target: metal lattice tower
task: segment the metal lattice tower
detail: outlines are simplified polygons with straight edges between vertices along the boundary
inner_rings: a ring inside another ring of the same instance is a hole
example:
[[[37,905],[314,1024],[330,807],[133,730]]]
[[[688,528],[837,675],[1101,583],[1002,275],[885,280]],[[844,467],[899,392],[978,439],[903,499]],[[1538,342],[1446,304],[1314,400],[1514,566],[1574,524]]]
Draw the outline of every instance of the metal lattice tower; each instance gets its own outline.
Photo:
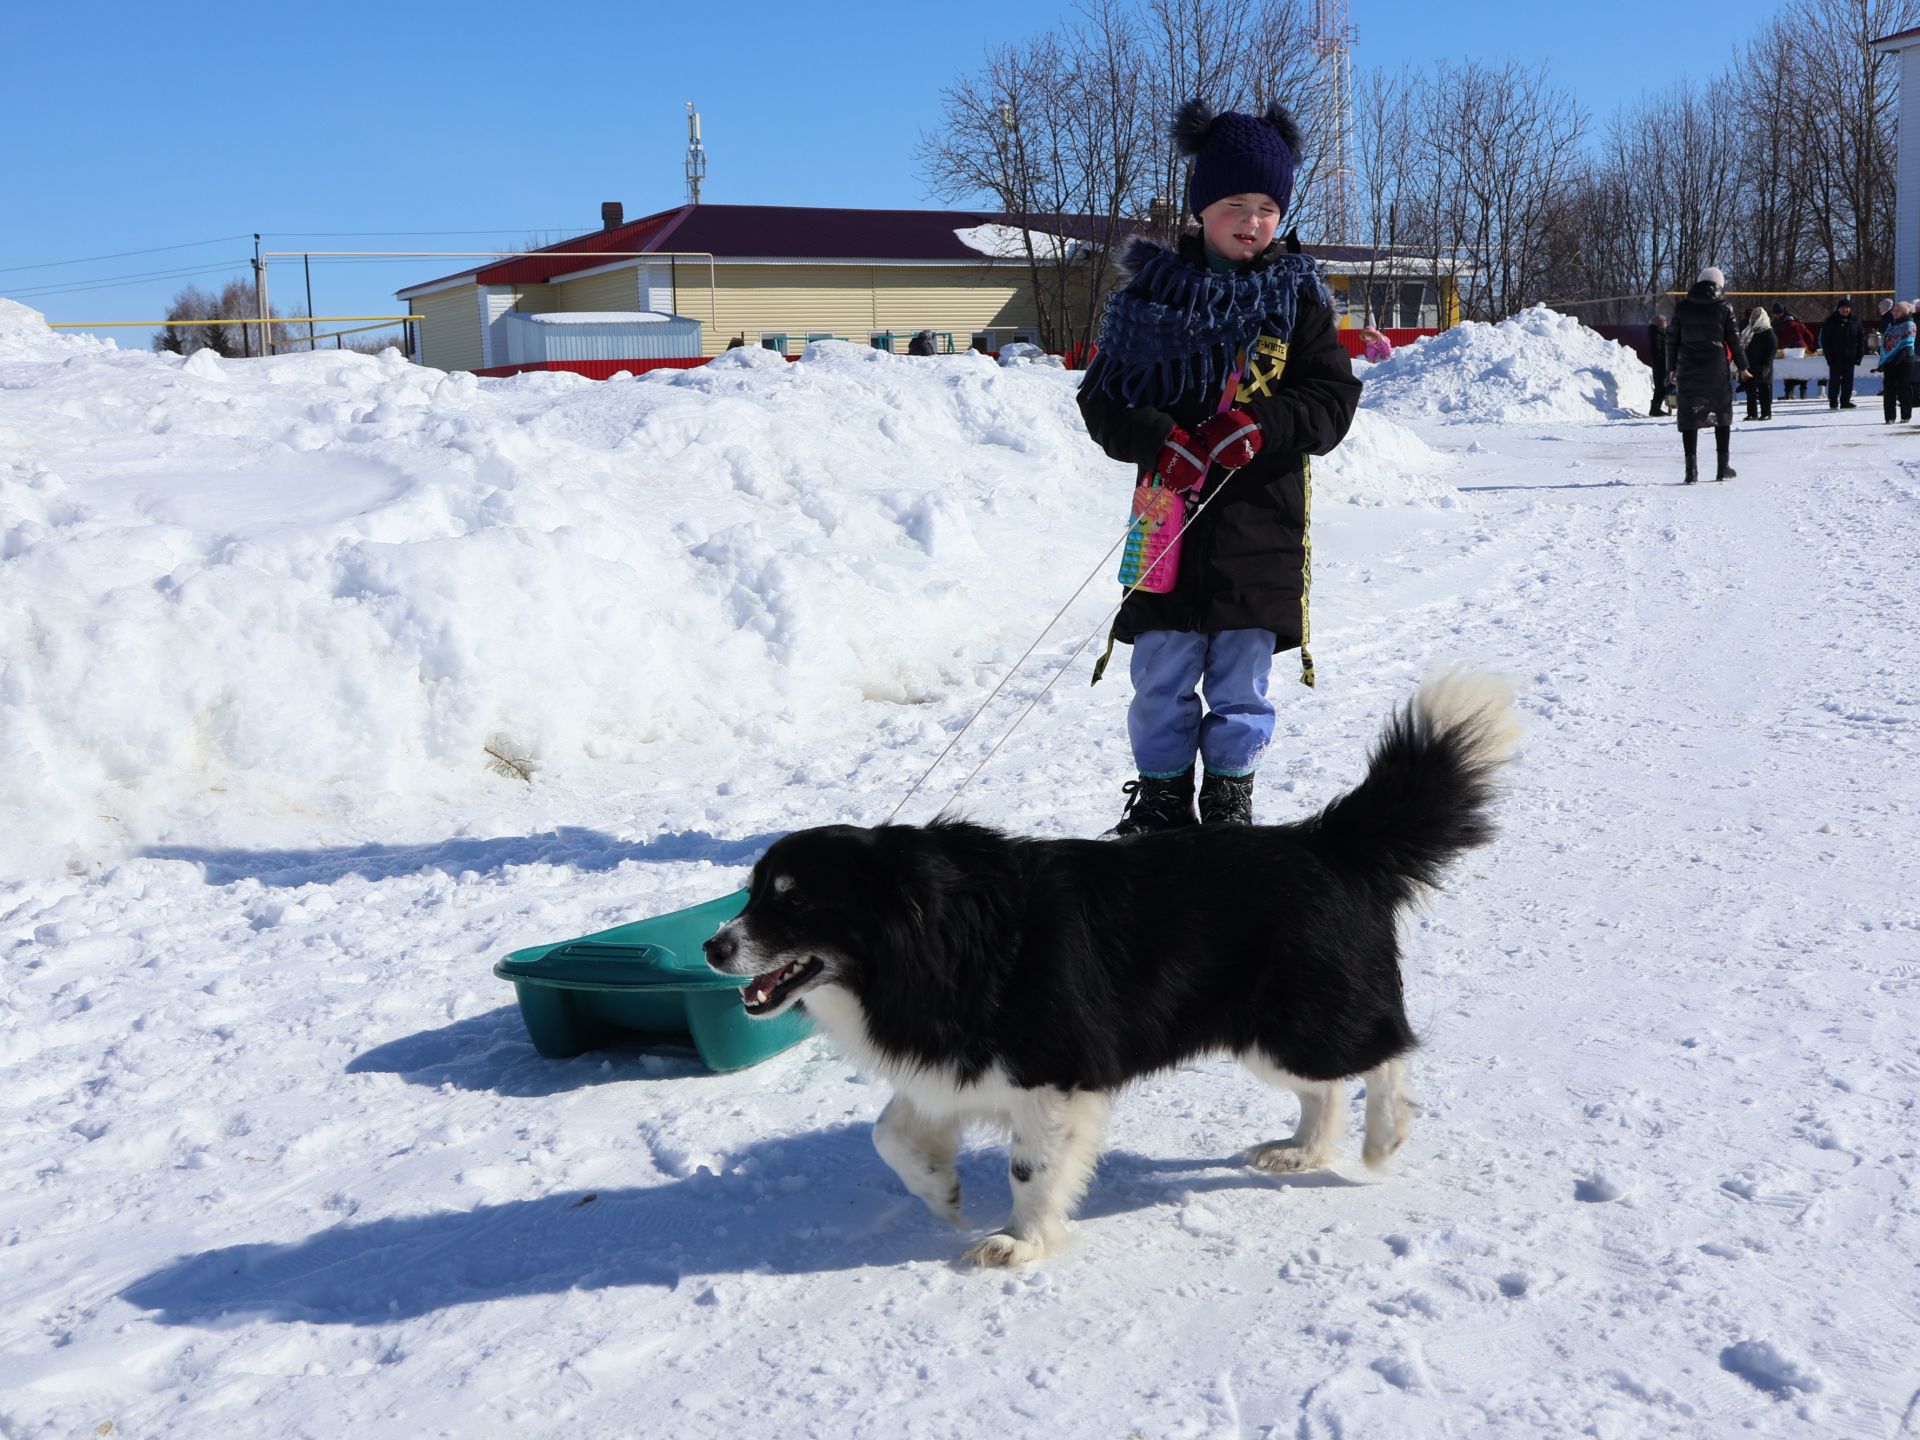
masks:
[[[1348,0],[1314,0],[1314,45],[1328,107],[1327,112],[1320,188],[1325,239],[1338,244],[1355,240],[1353,225],[1356,217],[1353,100],[1350,51],[1358,36],[1350,18]]]
[[[687,193],[689,201],[694,204],[700,203],[702,185],[706,174],[707,164],[706,153],[701,139],[700,116],[692,101],[685,103],[688,114],[689,145],[686,153],[685,166]]]

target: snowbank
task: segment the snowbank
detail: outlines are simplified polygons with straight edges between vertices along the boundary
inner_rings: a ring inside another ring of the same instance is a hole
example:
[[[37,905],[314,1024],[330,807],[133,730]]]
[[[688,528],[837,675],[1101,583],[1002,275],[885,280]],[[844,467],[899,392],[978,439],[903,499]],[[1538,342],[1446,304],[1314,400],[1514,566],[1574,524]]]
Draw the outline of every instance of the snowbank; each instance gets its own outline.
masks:
[[[1630,348],[1604,338],[1575,319],[1539,306],[1496,324],[1468,322],[1400,349],[1365,372],[1365,406],[1389,415],[1497,423],[1586,422],[1645,415],[1652,401],[1651,373]]]
[[[42,314],[18,302],[0,297],[0,362],[35,360],[63,360],[79,355],[96,355],[117,350],[118,346],[90,335],[61,333],[49,328]]]
[[[1310,465],[1316,500],[1331,500],[1360,505],[1402,504],[1415,499],[1449,508],[1458,503],[1459,494],[1443,476],[1456,462],[1421,439],[1414,431],[1384,416],[1361,409],[1345,441],[1331,455],[1313,459]]]
[[[325,352],[243,362],[79,349],[80,364],[15,364],[0,370],[0,569],[9,603],[0,619],[0,804],[56,818],[51,846],[97,854],[105,834],[150,841],[168,816],[211,811],[331,814],[496,788],[488,747],[533,756],[544,776],[584,780],[606,765],[645,765],[662,741],[764,751],[872,726],[889,708],[972,696],[986,664],[1011,658],[1104,555],[1124,524],[1128,476],[1090,444],[1073,400],[1076,375],[972,354],[912,361],[860,346],[823,341],[798,364],[747,346],[700,368],[602,384],[554,373],[481,381],[381,357]],[[1389,421],[1368,416],[1348,453],[1316,467],[1320,499],[1431,498],[1438,457]],[[14,324],[15,355],[65,355],[64,342]]]

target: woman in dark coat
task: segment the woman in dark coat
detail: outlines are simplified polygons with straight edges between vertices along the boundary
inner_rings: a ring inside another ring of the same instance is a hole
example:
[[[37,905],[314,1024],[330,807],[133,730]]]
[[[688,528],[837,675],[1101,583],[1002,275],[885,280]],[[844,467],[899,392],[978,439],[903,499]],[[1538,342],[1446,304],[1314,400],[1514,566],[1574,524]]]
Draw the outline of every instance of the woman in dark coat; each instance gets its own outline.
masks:
[[[1706,267],[1686,296],[1676,304],[1672,324],[1672,366],[1677,385],[1676,414],[1685,453],[1685,483],[1697,482],[1697,431],[1710,425],[1715,435],[1718,481],[1736,477],[1729,460],[1734,370],[1743,380],[1750,378],[1734,312],[1722,295],[1725,277],[1717,267]]]
[[[1855,370],[1865,353],[1865,337],[1861,323],[1854,314],[1850,296],[1841,300],[1819,330],[1819,346],[1829,368],[1828,399],[1830,409],[1855,408],[1852,393]]]
[[[1778,338],[1765,308],[1756,306],[1750,314],[1748,323],[1741,333],[1750,377],[1746,382],[1746,419],[1750,421],[1771,420],[1773,365],[1778,348]]]

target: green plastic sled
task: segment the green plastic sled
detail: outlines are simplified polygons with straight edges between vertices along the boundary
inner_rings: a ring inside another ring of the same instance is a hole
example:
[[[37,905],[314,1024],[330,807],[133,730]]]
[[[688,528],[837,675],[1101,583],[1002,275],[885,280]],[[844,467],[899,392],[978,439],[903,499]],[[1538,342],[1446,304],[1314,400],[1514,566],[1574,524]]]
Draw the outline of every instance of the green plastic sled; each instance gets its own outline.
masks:
[[[791,1047],[812,1032],[806,1016],[797,1009],[765,1021],[750,1019],[740,998],[746,979],[718,974],[704,962],[702,944],[746,907],[746,890],[688,908],[566,941],[514,951],[495,965],[494,974],[514,984],[521,1014],[537,1052],[548,1058],[565,1058],[632,1036],[690,1037],[704,1064],[716,1072],[747,1067]]]

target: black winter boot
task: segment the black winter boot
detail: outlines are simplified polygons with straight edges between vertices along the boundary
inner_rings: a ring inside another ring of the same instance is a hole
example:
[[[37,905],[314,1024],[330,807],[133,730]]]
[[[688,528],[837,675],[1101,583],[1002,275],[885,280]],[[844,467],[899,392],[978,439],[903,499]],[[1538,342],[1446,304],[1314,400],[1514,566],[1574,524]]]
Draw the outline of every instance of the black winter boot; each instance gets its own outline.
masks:
[[[1164,778],[1143,776],[1122,786],[1128,798],[1122,820],[1106,833],[1109,837],[1122,837],[1136,834],[1174,829],[1194,824],[1194,776],[1190,773]]]
[[[1683,431],[1682,436],[1685,461],[1685,472],[1684,483],[1690,485],[1698,481],[1697,453],[1697,431]]]
[[[1729,463],[1730,439],[1730,430],[1726,427],[1716,427],[1715,434],[1716,439],[1717,467],[1716,480],[1722,481],[1737,477],[1737,473]]]
[[[1253,804],[1254,775],[1235,777],[1206,772],[1202,782],[1198,801],[1201,824],[1236,824],[1249,825],[1253,823]]]

